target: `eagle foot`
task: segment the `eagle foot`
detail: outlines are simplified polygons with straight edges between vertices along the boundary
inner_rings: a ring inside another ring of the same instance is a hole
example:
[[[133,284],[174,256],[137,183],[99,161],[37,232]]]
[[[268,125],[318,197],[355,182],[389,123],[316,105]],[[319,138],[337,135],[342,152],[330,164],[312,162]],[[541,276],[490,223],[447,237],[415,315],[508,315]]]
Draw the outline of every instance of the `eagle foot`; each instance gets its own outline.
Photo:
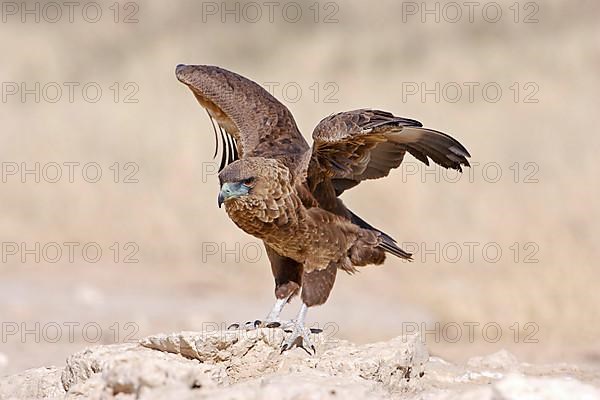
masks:
[[[294,347],[299,347],[306,351],[310,355],[316,355],[316,349],[310,338],[310,333],[319,333],[321,330],[306,328],[302,323],[294,323],[291,329],[284,329],[285,332],[291,333],[289,337],[283,342],[281,349],[281,354],[286,351]]]

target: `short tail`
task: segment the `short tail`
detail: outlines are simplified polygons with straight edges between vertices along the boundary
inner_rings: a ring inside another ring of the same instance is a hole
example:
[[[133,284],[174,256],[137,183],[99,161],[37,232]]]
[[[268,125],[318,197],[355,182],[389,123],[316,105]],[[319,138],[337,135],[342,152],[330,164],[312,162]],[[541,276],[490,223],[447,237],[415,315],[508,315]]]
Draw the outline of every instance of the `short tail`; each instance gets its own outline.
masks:
[[[396,240],[389,235],[382,231],[374,227],[368,223],[348,209],[351,217],[351,222],[359,226],[364,229],[368,229],[374,231],[379,232],[383,241],[378,246],[386,252],[394,255],[402,259],[412,260],[412,254],[405,251],[398,246]]]

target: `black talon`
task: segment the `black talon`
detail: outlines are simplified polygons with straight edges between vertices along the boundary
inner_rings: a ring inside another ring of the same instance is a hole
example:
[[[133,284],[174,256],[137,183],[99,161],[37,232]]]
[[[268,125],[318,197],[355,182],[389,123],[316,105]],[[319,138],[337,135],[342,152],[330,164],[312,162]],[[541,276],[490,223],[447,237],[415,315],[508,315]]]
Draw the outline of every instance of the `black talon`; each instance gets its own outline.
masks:
[[[277,322],[271,322],[265,326],[268,328],[276,328],[281,326],[281,323]]]
[[[322,329],[318,328],[310,328],[310,332],[316,334],[322,333],[323,331]]]
[[[238,323],[234,323],[230,325],[229,325],[227,329],[227,330],[238,329],[240,325]]]
[[[259,320],[255,320],[253,324],[254,328],[258,328],[261,324],[262,322]]]
[[[299,345],[301,346],[297,346],[303,349],[307,354],[311,356],[313,355],[309,350],[304,347],[304,345]]]

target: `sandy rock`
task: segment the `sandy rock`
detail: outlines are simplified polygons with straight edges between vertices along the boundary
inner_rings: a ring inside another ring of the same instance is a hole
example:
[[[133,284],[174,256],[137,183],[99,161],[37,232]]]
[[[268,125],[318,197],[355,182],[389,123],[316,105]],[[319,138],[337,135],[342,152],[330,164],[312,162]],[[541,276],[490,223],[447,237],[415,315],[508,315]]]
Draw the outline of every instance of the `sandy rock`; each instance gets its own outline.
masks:
[[[327,340],[324,335],[313,335],[313,342],[317,349],[318,357],[310,357],[301,349],[294,349],[281,356],[280,350],[284,335],[283,331],[271,329],[259,329],[250,331],[226,331],[208,336],[186,332],[178,334],[153,336],[141,340],[140,344],[145,347],[177,354],[196,359],[204,363],[226,363],[228,367],[228,374],[235,381],[260,376],[280,370],[286,370],[300,372],[315,368],[330,373],[355,375],[368,380],[373,380],[389,385],[399,384],[421,375],[429,356],[425,347],[417,335],[400,337],[387,342],[358,346],[345,341]]]
[[[31,369],[15,375],[0,379],[0,399],[6,400],[11,399],[17,400],[36,399],[48,399],[61,398],[66,394],[60,380],[62,369],[54,367],[43,367],[41,368]]]
[[[590,400],[596,400],[600,399],[600,390],[571,378],[566,377],[560,378],[550,378],[528,377],[516,374],[512,374],[494,385],[496,389],[503,399],[510,400],[560,400],[567,399]]]
[[[250,331],[185,332],[150,336],[137,343],[93,347],[69,356],[64,369],[50,368],[33,369],[0,380],[0,399],[20,399],[39,398],[147,400],[174,398],[185,400],[208,399],[273,399],[288,400],[343,399],[476,400],[546,399],[550,400],[580,398],[587,400],[600,398],[597,388],[578,379],[582,378],[596,384],[600,379],[595,371],[583,373],[578,368],[564,365],[552,366],[535,366],[521,363],[510,353],[502,351],[487,356],[472,358],[463,366],[455,365],[437,357],[430,357],[418,334],[403,336],[386,342],[358,345],[345,341],[329,339],[323,334],[314,335],[313,340],[317,348],[317,356],[312,356],[297,348],[281,354],[279,350],[285,334],[281,329],[259,329]]]
[[[126,394],[137,394],[145,388],[154,388],[164,386],[184,386],[189,388],[202,387],[209,387],[218,383],[223,383],[226,378],[226,374],[222,366],[204,364],[166,352],[158,352],[136,344],[125,344],[121,345],[100,346],[84,350],[69,357],[61,378],[62,383],[66,391],[76,393],[84,393],[89,390],[97,394],[107,389],[114,395],[121,393]]]
[[[600,399],[600,390],[592,386],[571,378],[566,377],[560,378],[548,378],[530,377],[514,373],[516,374],[511,374],[490,386],[469,391],[448,397],[444,397],[445,400],[571,400],[575,399],[580,400],[596,400]]]

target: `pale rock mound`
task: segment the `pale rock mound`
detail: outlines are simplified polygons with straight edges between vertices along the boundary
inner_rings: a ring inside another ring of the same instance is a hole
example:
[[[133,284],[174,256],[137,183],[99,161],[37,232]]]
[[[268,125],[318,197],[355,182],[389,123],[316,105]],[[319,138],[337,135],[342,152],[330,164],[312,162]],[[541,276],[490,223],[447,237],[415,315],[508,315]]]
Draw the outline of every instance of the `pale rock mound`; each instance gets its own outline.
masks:
[[[600,391],[595,387],[600,381],[598,374],[582,372],[573,366],[534,366],[520,363],[513,355],[504,351],[470,360],[464,368],[430,356],[418,335],[399,337],[389,341],[365,345],[357,345],[344,341],[327,339],[324,334],[313,336],[318,355],[310,356],[300,348],[279,354],[284,332],[278,329],[259,329],[252,331],[229,331],[205,333],[187,332],[147,337],[138,343],[91,347],[69,357],[64,368],[51,367],[34,369],[0,379],[0,399],[182,399],[278,399],[282,400],[345,399],[511,400],[516,399],[600,399]]]

